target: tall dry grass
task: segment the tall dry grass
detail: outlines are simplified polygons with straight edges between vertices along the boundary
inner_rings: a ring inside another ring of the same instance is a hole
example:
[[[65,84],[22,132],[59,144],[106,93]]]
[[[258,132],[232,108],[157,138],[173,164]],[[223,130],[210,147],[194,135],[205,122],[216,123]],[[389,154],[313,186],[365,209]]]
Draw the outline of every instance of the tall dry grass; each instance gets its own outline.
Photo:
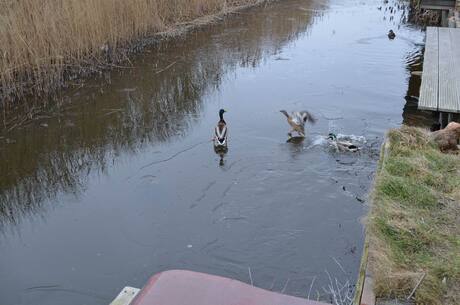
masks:
[[[20,98],[26,94],[45,95],[59,88],[66,81],[85,71],[90,71],[96,65],[102,65],[120,60],[123,55],[119,48],[124,48],[132,42],[150,35],[170,29],[178,23],[187,22],[199,17],[227,12],[240,6],[257,4],[262,0],[40,0],[0,0],[0,97],[3,103]]]

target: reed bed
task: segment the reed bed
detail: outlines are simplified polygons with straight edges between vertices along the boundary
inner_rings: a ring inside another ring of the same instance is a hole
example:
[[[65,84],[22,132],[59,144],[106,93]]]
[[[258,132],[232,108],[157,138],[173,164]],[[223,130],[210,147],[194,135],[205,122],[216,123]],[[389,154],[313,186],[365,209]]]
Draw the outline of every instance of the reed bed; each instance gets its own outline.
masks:
[[[255,5],[263,0],[41,0],[0,0],[0,109],[28,95],[43,97],[49,96],[68,81],[84,74],[93,72],[126,59],[127,53],[140,41],[157,33],[172,32],[178,25],[191,22],[200,17],[227,13],[244,6]]]

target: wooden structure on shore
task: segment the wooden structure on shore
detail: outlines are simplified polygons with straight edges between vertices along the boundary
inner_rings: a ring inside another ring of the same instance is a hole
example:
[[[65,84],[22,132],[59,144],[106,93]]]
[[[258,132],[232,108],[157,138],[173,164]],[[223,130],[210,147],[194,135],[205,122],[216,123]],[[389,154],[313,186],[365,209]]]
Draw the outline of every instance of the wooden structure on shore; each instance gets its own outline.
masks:
[[[449,21],[448,19],[449,15],[453,13],[455,9],[459,9],[460,7],[460,0],[421,0],[420,3],[420,8],[427,10],[436,10],[441,12],[441,23],[443,27],[445,27],[449,26]]]
[[[442,113],[448,113],[448,121],[451,120],[452,113],[460,113],[460,28],[449,28],[427,27],[424,60],[419,102],[418,107],[420,109],[440,112],[440,122],[442,126]]]
[[[421,0],[420,5],[421,9],[440,10],[447,10],[455,8],[456,0]]]

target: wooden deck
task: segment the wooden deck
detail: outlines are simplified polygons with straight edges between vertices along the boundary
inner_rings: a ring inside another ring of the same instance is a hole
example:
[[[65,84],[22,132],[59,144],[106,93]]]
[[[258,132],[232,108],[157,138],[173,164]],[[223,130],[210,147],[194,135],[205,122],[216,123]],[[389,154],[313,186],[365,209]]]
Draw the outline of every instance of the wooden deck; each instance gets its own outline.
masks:
[[[421,0],[420,5],[420,7],[424,9],[439,10],[447,10],[452,9],[456,6],[456,1],[454,0]]]
[[[428,27],[427,29],[421,88],[418,108],[428,110],[451,113],[460,113],[460,28],[446,28]]]

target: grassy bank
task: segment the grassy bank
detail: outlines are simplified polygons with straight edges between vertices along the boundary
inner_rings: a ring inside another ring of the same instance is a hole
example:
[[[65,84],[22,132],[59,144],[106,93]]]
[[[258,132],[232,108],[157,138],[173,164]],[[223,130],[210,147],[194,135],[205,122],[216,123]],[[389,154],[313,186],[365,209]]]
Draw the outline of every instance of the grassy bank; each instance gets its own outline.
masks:
[[[460,304],[460,155],[441,154],[429,141],[427,133],[420,129],[403,127],[398,130],[391,130],[388,134],[388,141],[382,152],[382,156],[373,194],[373,204],[368,221],[369,247],[369,266],[374,278],[376,297],[406,299],[416,287],[415,296],[416,304]]]
[[[159,32],[172,32],[181,24],[193,21],[201,17],[225,14],[243,6],[254,5],[265,1],[259,0],[89,0],[46,0],[42,1],[30,0],[0,0],[0,95],[1,107],[28,94],[39,96],[45,96],[53,92],[67,81],[83,74],[92,73],[102,67],[125,60],[127,53],[133,50],[138,42]]]

